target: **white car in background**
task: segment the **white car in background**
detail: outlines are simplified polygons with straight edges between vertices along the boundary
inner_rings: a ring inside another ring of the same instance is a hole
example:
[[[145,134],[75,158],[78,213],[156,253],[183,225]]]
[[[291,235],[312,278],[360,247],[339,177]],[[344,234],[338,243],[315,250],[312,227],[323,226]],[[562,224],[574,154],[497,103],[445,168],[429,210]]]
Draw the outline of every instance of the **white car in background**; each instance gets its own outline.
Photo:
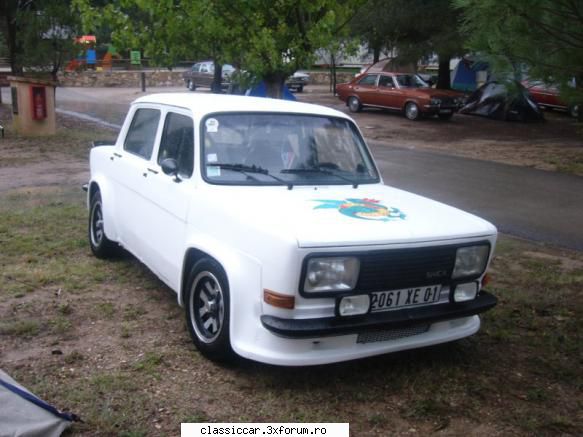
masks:
[[[239,356],[276,365],[313,365],[354,359],[451,341],[474,334],[481,327],[478,314],[495,306],[496,298],[482,289],[497,236],[495,227],[482,219],[440,203],[385,185],[359,130],[351,117],[326,107],[279,100],[235,96],[185,93],[150,95],[134,100],[115,144],[93,147],[90,156],[91,177],[88,185],[89,237],[92,252],[101,259],[112,255],[121,245],[137,257],[177,294],[178,303],[185,307],[186,321],[194,343],[203,354],[214,360],[227,360]]]

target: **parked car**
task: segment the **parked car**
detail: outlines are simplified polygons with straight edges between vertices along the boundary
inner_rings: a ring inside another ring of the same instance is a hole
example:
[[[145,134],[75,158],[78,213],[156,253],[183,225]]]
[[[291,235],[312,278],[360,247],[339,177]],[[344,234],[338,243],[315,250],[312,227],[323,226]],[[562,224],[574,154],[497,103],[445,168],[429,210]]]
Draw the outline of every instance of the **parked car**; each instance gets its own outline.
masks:
[[[527,88],[533,100],[541,107],[547,109],[556,109],[568,112],[573,117],[578,118],[579,105],[569,105],[561,99],[559,88],[555,85],[550,85],[540,81],[524,81],[522,84]]]
[[[383,184],[381,177],[359,129],[349,116],[329,108],[296,102],[240,96],[174,93],[143,96],[132,103],[115,144],[93,147],[90,153],[90,180],[88,185],[89,245],[97,258],[113,256],[120,245],[129,250],[177,294],[178,303],[185,307],[187,329],[200,352],[213,360],[227,360],[239,356],[262,362],[281,365],[313,365],[353,359],[451,341],[474,334],[481,327],[478,314],[495,306],[496,298],[483,289],[497,234],[495,226],[477,217],[448,206]]]
[[[188,70],[184,71],[183,76],[186,86],[189,90],[194,91],[198,87],[206,87],[210,88],[214,79],[214,61],[205,61],[203,62],[196,63]],[[228,89],[230,84],[230,77],[236,70],[231,64],[224,64],[222,67],[222,80],[221,87],[224,89]]]
[[[309,73],[304,72],[300,71],[296,71],[295,73],[286,80],[285,84],[291,91],[302,92],[305,86],[309,83],[310,77]]]
[[[367,73],[357,76],[350,82],[337,85],[336,90],[340,99],[346,103],[351,112],[358,112],[364,107],[374,107],[388,109],[403,112],[406,117],[411,120],[417,120],[424,116],[430,116],[437,115],[440,119],[449,120],[461,106],[463,95],[456,91],[433,89],[416,74],[383,72],[377,73]]]

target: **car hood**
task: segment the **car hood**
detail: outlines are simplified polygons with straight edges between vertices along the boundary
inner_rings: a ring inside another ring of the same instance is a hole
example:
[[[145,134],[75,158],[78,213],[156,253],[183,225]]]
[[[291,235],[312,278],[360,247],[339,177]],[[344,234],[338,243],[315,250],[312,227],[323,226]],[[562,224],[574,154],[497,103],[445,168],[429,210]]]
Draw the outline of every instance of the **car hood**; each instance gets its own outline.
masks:
[[[401,190],[380,184],[360,185],[356,190],[350,186],[321,186],[315,187],[295,186],[291,191],[284,187],[235,187],[215,186],[209,200],[215,207],[224,210],[219,213],[230,215],[233,223],[240,229],[256,229],[271,235],[279,234],[283,239],[295,239],[299,247],[361,246],[450,240],[460,238],[489,236],[496,233],[496,228],[485,220],[444,204]]]

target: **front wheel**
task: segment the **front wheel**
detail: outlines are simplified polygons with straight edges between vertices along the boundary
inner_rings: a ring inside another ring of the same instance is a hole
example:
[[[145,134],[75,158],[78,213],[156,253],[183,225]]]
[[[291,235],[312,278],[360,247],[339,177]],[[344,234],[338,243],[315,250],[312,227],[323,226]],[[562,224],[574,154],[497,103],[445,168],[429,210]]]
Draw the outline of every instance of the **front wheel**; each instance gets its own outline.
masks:
[[[187,84],[187,88],[191,91],[195,91],[196,90],[196,86],[194,82],[192,80],[188,80]]]
[[[354,113],[360,112],[362,108],[362,106],[358,98],[354,97],[350,97],[348,100],[348,106],[350,111]]]
[[[410,120],[419,120],[421,116],[418,105],[414,102],[410,102],[406,104],[404,113],[405,113],[406,118]]]
[[[203,355],[212,360],[222,362],[231,361],[236,357],[230,343],[229,325],[230,305],[229,287],[226,275],[221,266],[215,261],[204,257],[192,267],[187,285],[185,298],[186,312],[186,320],[190,334],[195,345]]]
[[[92,253],[98,258],[105,259],[116,255],[120,247],[114,242],[108,239],[105,233],[103,207],[101,195],[98,190],[92,197],[90,203],[89,226],[88,225],[89,240]]]
[[[572,105],[569,109],[569,114],[574,118],[579,118],[580,105]]]

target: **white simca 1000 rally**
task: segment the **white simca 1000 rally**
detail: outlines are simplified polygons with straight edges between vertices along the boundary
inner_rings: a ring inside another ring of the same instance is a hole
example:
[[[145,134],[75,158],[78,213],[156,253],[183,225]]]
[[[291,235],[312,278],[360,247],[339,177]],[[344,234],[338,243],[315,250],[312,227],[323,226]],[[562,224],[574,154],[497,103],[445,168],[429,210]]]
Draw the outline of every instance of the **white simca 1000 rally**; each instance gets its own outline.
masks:
[[[200,352],[214,361],[239,357],[280,365],[312,365],[342,361],[453,341],[476,333],[480,326],[479,314],[495,306],[497,298],[482,289],[498,232],[493,225],[467,212],[385,185],[357,126],[348,115],[325,107],[295,102],[249,97],[177,93],[145,96],[133,102],[115,144],[94,146],[90,154],[91,177],[88,185],[89,239],[92,252],[101,259],[113,255],[121,246],[138,258],[177,294],[178,303],[184,306],[189,333]]]

